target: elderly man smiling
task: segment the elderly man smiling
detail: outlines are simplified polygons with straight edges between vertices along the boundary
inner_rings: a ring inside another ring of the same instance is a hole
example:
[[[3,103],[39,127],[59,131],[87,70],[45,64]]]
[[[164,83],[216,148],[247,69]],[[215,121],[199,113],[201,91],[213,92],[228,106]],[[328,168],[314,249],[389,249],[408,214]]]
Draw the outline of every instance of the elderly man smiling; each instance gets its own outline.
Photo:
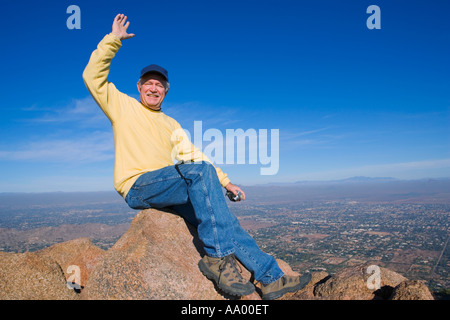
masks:
[[[125,15],[119,14],[114,19],[111,33],[106,35],[92,54],[83,76],[86,85],[92,96],[111,122],[114,134],[115,152],[114,186],[130,207],[135,209],[158,208],[172,208],[198,229],[199,238],[203,243],[206,254],[199,262],[200,271],[226,293],[238,296],[247,295],[255,291],[253,284],[243,279],[237,268],[236,257],[254,276],[255,280],[262,284],[262,299],[275,299],[288,292],[299,290],[310,281],[311,275],[307,274],[301,277],[291,277],[284,275],[274,258],[260,250],[249,234],[241,227],[237,218],[229,212],[221,186],[236,195],[240,192],[245,200],[245,194],[239,187],[233,184],[222,170],[212,165],[209,159],[191,143],[179,123],[161,111],[161,105],[169,89],[169,74],[164,68],[153,64],[142,69],[137,86],[140,96],[140,101],[120,92],[108,79],[111,61],[120,48],[123,40],[135,37],[127,31],[129,24]],[[179,161],[177,165],[173,164],[175,159]]]

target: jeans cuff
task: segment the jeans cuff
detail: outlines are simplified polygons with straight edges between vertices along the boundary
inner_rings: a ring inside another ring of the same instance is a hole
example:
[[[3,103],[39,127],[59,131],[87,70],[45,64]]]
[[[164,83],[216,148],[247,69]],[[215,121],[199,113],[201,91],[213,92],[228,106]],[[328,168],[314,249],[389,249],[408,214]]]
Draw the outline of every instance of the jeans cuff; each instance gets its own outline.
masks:
[[[273,267],[266,272],[260,279],[254,279],[261,283],[266,285],[274,282],[278,280],[282,277],[284,276],[284,272],[279,268],[278,263],[276,263],[276,267]],[[275,274],[273,274],[273,271],[275,271]],[[269,264],[271,263],[270,261]]]
[[[222,253],[223,252],[215,253],[217,252],[212,253],[206,252],[207,255],[211,257],[217,258],[221,258],[225,257],[234,253],[234,250],[229,250]]]

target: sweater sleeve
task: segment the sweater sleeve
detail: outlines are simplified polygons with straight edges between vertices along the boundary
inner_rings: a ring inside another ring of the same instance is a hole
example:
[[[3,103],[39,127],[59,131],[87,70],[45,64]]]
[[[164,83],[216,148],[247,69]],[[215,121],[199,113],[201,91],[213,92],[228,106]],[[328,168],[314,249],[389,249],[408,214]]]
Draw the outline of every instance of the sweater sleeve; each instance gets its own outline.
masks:
[[[119,105],[115,103],[117,95],[122,94],[115,88],[114,84],[110,83],[107,78],[109,74],[111,61],[122,45],[119,38],[112,33],[105,36],[98,45],[96,50],[92,53],[89,61],[83,73],[83,79],[87,88],[94,99],[112,123],[118,115],[119,109],[118,111]]]
[[[172,135],[172,142],[175,143],[173,149],[173,155],[176,160],[191,161],[206,161],[212,164],[211,160],[205,155],[191,142],[186,133],[176,121],[175,128]],[[230,180],[227,175],[220,168],[213,165],[214,166],[221,185],[222,187],[226,187]]]

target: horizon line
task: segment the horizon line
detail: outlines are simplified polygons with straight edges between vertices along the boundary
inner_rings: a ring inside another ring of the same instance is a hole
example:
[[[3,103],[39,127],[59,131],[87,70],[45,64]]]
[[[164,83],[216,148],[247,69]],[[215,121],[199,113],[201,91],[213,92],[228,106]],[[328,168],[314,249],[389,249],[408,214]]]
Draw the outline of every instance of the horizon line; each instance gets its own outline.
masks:
[[[304,183],[331,183],[342,182],[340,183],[349,182],[400,182],[429,181],[450,180],[450,176],[446,177],[442,177],[434,178],[430,177],[407,179],[402,178],[402,179],[391,177],[379,177],[357,176],[354,176],[346,178],[341,179],[319,180],[302,180],[291,182],[272,182],[256,184],[244,185],[239,184],[240,186],[249,187],[266,187],[275,185],[280,186],[284,186],[288,187],[293,186]],[[0,196],[8,195],[21,194],[26,194],[30,195],[37,194],[64,193],[66,194],[71,193],[87,193],[89,194],[94,193],[109,192],[116,193],[120,196],[114,188],[107,190],[83,191],[45,191],[41,192],[37,191],[0,191]]]

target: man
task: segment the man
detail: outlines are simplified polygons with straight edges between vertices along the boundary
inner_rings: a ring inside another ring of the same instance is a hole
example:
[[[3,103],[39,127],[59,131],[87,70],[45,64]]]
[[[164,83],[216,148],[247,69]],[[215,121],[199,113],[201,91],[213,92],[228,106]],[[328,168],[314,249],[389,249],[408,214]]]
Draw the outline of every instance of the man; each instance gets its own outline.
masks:
[[[253,284],[243,279],[237,268],[235,257],[254,275],[255,280],[262,284],[262,299],[275,299],[288,292],[300,290],[310,281],[311,275],[307,274],[301,277],[291,277],[284,275],[273,257],[261,251],[253,239],[240,225],[237,219],[228,209],[221,186],[236,195],[240,192],[245,200],[245,193],[237,186],[231,183],[226,174],[212,165],[209,159],[197,148],[190,141],[178,122],[161,112],[161,105],[169,89],[168,71],[158,65],[149,65],[142,70],[137,86],[140,96],[140,102],[118,91],[114,85],[107,80],[111,61],[121,46],[123,40],[135,37],[127,32],[129,25],[126,15],[120,14],[115,17],[111,33],[105,36],[92,54],[89,62],[83,73],[83,78],[89,91],[111,122],[114,134],[115,152],[114,186],[131,208],[138,209],[170,207],[192,224],[197,227],[199,238],[203,243],[206,254],[199,262],[199,268],[204,275],[216,283],[219,288],[229,294],[239,296],[251,294],[255,289]],[[177,165],[173,165],[175,159],[179,161]]]

